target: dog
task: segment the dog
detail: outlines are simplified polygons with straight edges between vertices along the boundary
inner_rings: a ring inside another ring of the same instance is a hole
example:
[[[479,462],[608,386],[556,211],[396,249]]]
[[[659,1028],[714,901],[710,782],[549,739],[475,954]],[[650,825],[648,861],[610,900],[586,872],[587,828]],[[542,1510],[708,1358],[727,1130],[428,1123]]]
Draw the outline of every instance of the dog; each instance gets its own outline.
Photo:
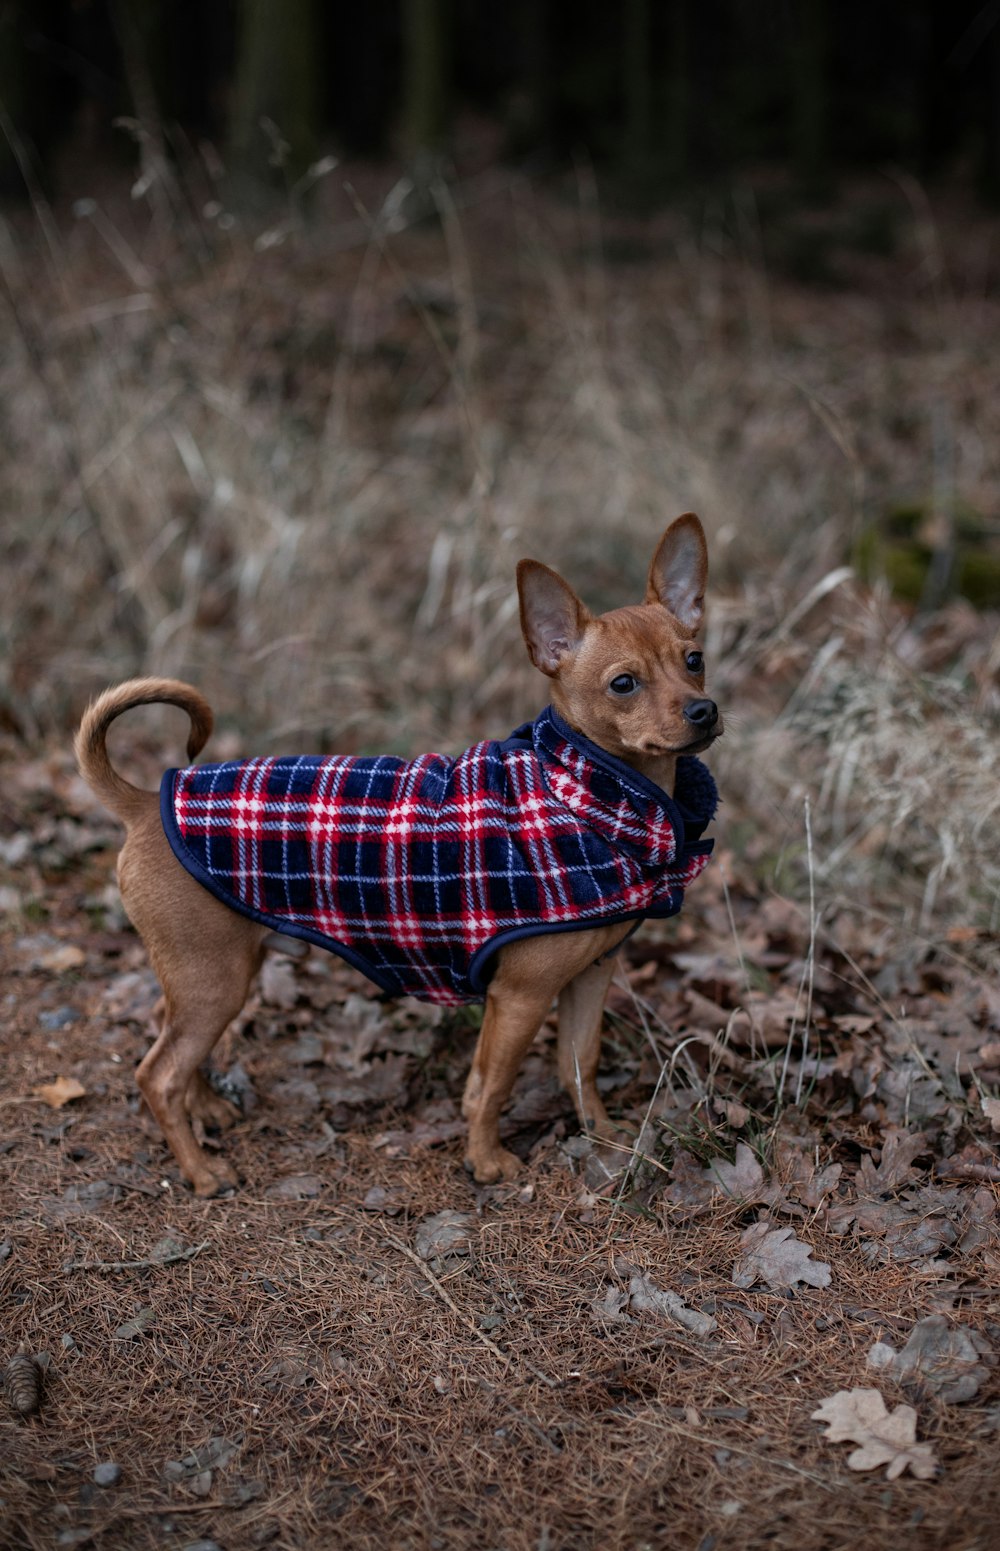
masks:
[[[521,625],[530,659],[551,681],[551,706],[502,743],[479,743],[458,757],[266,759],[166,772],[159,796],[131,785],[111,765],[105,739],[111,722],[132,706],[173,703],[189,715],[188,759],[193,762],[211,734],[213,714],[197,690],[175,680],[135,679],[105,691],[84,714],[74,745],[81,774],[128,832],[117,865],[122,898],[161,982],[157,1038],[136,1071],[140,1090],[194,1194],[211,1198],[239,1185],[230,1163],[199,1146],[190,1121],[224,1129],[237,1112],[209,1083],[200,1067],[243,1004],[272,929],[319,944],[346,957],[386,991],[404,991],[441,1003],[485,999],[485,1014],[462,1100],[469,1131],[465,1164],[481,1184],[515,1177],[521,1161],[500,1143],[499,1119],[519,1066],[554,1001],[558,998],[558,1069],[584,1130],[603,1141],[615,1134],[596,1087],[604,1002],[618,947],[644,917],[676,914],[686,887],[707,863],[713,842],[702,837],[718,802],[714,782],[697,756],[723,733],[718,707],[706,695],[699,635],[709,563],[703,525],[689,512],[668,526],[653,556],[643,603],[594,616],[557,572],[530,558],[517,565]]]

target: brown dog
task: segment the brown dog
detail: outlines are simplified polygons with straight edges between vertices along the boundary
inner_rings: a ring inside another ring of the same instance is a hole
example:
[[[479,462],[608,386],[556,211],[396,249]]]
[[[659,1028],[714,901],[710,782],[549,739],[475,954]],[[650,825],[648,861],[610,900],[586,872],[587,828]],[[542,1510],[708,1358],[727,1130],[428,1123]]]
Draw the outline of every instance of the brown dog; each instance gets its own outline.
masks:
[[[74,745],[81,771],[98,796],[125,823],[128,834],[117,865],[123,902],[146,946],[162,987],[158,1037],[136,1072],[139,1086],[183,1172],[199,1196],[214,1196],[238,1183],[232,1168],[197,1145],[190,1118],[214,1127],[231,1123],[236,1115],[199,1069],[242,1004],[261,961],[268,923],[238,901],[231,906],[182,865],[165,831],[158,796],[130,785],[111,765],[106,748],[107,727],[120,713],[136,705],[164,701],[184,708],[191,721],[188,757],[193,761],[212,731],[212,712],[196,690],[175,681],[143,678],[108,690],[86,711]],[[552,680],[552,707],[565,734],[573,772],[578,772],[580,747],[595,758],[600,799],[607,802],[607,777],[618,771],[658,813],[657,799],[676,825],[678,809],[672,806],[678,757],[703,751],[723,730],[715,703],[705,698],[702,660],[694,639],[702,621],[707,565],[705,537],[698,517],[686,513],[669,527],[654,553],[644,603],[593,617],[559,574],[529,559],[517,566],[522,628],[532,662]],[[668,893],[668,907],[619,909],[614,918],[570,918],[566,908],[545,926],[511,931],[492,957],[484,1018],[462,1104],[470,1128],[466,1162],[480,1183],[511,1177],[521,1165],[499,1142],[499,1116],[526,1050],[558,996],[558,1059],[561,1082],[572,1094],[582,1127],[605,1139],[613,1130],[596,1088],[603,1004],[613,970],[613,952],[644,914],[673,914],[682,896]],[[581,806],[581,788],[561,769],[559,791],[572,788],[570,806]],[[533,757],[523,742],[512,746],[522,765]],[[311,931],[291,931],[342,949]]]

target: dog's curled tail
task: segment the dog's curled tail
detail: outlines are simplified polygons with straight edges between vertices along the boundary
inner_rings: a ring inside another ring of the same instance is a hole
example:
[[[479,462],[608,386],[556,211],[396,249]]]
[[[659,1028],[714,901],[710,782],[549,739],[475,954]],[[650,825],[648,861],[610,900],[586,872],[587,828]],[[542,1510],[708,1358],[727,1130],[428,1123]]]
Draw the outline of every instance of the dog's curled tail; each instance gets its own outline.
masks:
[[[165,703],[177,706],[186,712],[191,723],[187,746],[188,760],[193,760],[202,749],[211,733],[214,719],[211,708],[194,688],[178,680],[151,677],[131,680],[103,692],[86,710],[75,738],[74,749],[81,774],[104,804],[126,823],[147,808],[151,794],[131,784],[112,767],[106,746],[107,730],[112,722],[125,711],[144,704]]]

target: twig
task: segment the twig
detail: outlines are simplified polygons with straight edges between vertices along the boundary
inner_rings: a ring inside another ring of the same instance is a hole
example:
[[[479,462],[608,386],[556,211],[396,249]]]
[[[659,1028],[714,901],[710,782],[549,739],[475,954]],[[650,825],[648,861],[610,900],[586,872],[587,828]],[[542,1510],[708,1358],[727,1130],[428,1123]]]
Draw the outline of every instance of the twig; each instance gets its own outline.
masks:
[[[426,1264],[408,1245],[391,1233],[384,1234],[391,1244],[412,1262],[449,1308],[484,1346],[505,1365],[509,1366],[515,1359],[503,1350],[478,1328],[473,1316],[462,1311],[443,1285]],[[524,1358],[519,1358],[520,1363],[537,1378],[553,1389],[557,1387],[557,1381],[544,1373]]]
[[[728,1440],[708,1437],[692,1429],[679,1426],[671,1421],[667,1424],[670,1431],[693,1441],[705,1444],[711,1447],[739,1454],[766,1466],[769,1465],[792,1473],[812,1482],[830,1492],[838,1491],[839,1487],[810,1472],[787,1461],[771,1457]]]
[[[199,1244],[185,1248],[174,1253],[158,1257],[134,1260],[89,1262],[85,1261],[72,1261],[65,1263],[62,1269],[65,1273],[77,1271],[117,1271],[153,1267],[160,1267],[190,1260],[202,1250],[208,1247],[210,1241],[204,1241]]]
[[[975,1180],[995,1182],[1000,1180],[1000,1166],[993,1164],[969,1162],[951,1162],[944,1160],[935,1167],[934,1172],[937,1177]]]

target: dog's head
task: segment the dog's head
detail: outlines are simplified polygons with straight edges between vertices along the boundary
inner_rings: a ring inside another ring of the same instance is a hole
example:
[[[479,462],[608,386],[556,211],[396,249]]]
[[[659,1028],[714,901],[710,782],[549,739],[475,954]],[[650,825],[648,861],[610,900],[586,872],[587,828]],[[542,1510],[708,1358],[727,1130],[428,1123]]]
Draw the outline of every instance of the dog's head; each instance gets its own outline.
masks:
[[[707,748],[724,730],[716,703],[706,697],[703,656],[696,639],[702,623],[708,566],[705,533],[697,516],[690,512],[676,519],[664,533],[651,563],[644,603],[593,616],[562,577],[540,562],[522,559],[517,568],[522,630],[532,662],[553,680],[552,704],[568,723],[610,753],[640,767],[681,754],[695,754]]]

